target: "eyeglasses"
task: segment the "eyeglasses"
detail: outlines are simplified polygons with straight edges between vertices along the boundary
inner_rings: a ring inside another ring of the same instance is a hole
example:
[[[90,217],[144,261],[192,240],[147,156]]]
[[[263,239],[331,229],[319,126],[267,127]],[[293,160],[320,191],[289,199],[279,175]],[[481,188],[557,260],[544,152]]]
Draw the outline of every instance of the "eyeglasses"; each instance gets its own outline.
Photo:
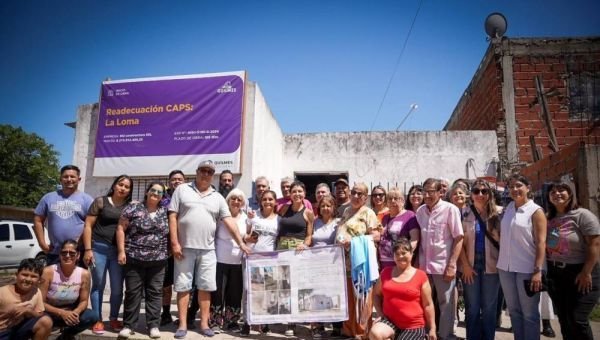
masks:
[[[487,195],[489,192],[489,190],[484,188],[484,189],[475,188],[471,190],[471,193],[475,195]]]
[[[438,190],[424,190],[423,193],[427,195],[432,196],[440,191]]]
[[[359,191],[353,190],[351,190],[351,195],[353,196],[357,196],[359,198],[363,197],[366,194],[364,193]]]
[[[201,168],[197,170],[199,171],[198,172],[202,174],[211,175],[213,175],[215,171],[211,169],[207,168]]]
[[[161,190],[157,190],[159,189],[150,188],[148,192],[151,194],[155,194],[161,196],[162,196],[164,192]]]
[[[76,251],[61,251],[60,254],[61,256],[66,257],[74,257],[78,254],[77,253]]]

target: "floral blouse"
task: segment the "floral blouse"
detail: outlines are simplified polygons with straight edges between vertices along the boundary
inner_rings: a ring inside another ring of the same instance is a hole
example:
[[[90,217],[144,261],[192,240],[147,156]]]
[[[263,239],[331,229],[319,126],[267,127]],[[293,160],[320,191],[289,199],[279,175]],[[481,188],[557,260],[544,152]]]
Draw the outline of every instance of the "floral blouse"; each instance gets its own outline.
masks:
[[[155,212],[155,214],[150,214],[144,204],[139,202],[135,202],[127,206],[123,211],[121,217],[126,219],[130,222],[125,232],[125,251],[127,256],[137,260],[146,261],[155,261],[166,260],[168,257],[168,237],[169,231],[167,215],[167,209],[161,205]]]

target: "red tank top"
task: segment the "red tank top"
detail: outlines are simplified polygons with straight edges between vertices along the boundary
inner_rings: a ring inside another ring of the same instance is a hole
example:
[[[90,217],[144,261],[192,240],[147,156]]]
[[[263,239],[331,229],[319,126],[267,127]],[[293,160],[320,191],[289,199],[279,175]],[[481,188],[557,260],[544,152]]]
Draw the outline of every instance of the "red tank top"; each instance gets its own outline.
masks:
[[[392,280],[392,273],[393,267],[387,267],[380,274],[381,278],[383,299],[383,312],[386,318],[393,322],[399,329],[410,329],[421,328],[425,326],[425,318],[424,311],[421,304],[421,292],[422,286],[428,279],[426,274],[421,270],[417,269],[412,278],[407,282],[397,282]]]

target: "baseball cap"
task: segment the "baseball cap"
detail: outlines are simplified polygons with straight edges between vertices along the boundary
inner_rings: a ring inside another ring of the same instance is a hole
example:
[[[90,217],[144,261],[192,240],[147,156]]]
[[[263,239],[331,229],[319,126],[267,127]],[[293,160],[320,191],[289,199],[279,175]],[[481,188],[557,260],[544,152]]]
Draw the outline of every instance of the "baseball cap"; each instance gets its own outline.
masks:
[[[342,183],[346,185],[347,186],[349,186],[349,184],[347,180],[343,178],[340,178],[336,180],[335,185],[336,185],[340,183]]]
[[[207,160],[200,162],[197,168],[199,169],[202,168],[209,168],[215,171],[215,167],[213,162],[210,160]]]

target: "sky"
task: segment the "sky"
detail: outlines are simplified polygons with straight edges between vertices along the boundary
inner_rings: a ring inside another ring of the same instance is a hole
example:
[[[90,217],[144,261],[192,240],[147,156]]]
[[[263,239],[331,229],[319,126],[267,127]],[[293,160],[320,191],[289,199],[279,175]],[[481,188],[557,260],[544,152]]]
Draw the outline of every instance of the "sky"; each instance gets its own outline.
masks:
[[[63,123],[75,121],[78,105],[98,102],[101,82],[107,78],[124,79],[246,70],[248,79],[258,84],[284,133],[394,130],[409,111],[412,103],[418,105],[401,127],[403,131],[442,130],[478,66],[489,44],[483,26],[486,16],[493,12],[502,12],[508,20],[507,37],[548,37],[600,35],[600,0],[567,0],[488,1],[476,0],[436,1],[432,0],[356,1],[301,0],[209,1],[62,1],[2,0],[0,4],[0,77],[0,123],[23,127],[25,131],[38,134],[59,151],[61,164],[72,163],[74,131]],[[409,31],[414,18],[415,22],[410,36]]]

